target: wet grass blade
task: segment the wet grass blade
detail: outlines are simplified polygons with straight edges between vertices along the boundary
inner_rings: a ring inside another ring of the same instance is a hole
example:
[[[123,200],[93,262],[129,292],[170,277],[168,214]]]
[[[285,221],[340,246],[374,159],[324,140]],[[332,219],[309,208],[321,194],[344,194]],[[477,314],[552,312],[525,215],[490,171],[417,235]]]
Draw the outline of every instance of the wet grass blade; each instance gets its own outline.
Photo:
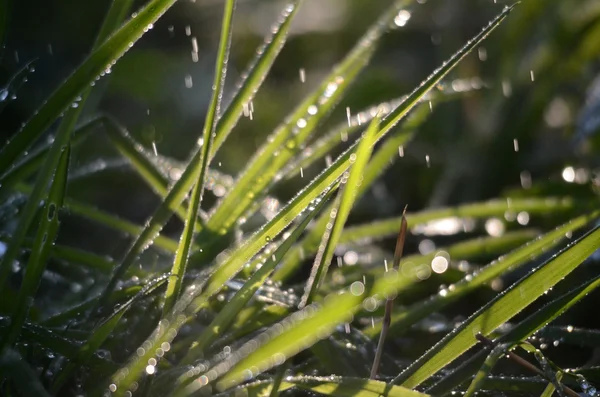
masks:
[[[499,258],[480,270],[474,275],[470,274],[449,288],[445,289],[443,294],[437,294],[415,305],[392,317],[391,332],[397,336],[407,331],[413,324],[434,312],[440,311],[445,307],[460,298],[490,282],[495,278],[515,269],[524,264],[529,262],[559,243],[565,235],[586,225],[600,213],[596,213],[589,216],[581,216],[530,242],[524,246]],[[375,337],[381,328],[381,324],[376,324],[373,328],[364,330],[365,334],[371,337]]]
[[[52,396],[44,389],[35,370],[29,366],[26,360],[15,350],[9,349],[0,354],[0,373],[12,381],[11,383],[21,396],[26,397],[48,397]]]
[[[284,45],[287,39],[289,30],[294,17],[303,0],[296,0],[288,3],[285,7],[276,25],[276,29],[271,29],[271,34],[264,39],[264,44],[256,51],[257,55],[243,74],[242,82],[238,83],[237,90],[232,101],[227,107],[218,121],[213,147],[210,152],[212,157],[224,142],[240,119],[245,107],[249,106]]]
[[[68,79],[64,81],[35,114],[0,152],[0,174],[4,174],[19,156],[23,154],[50,126],[65,111],[70,108],[77,99],[104,71],[110,67],[131,48],[131,43],[135,43],[162,14],[175,3],[175,0],[152,0],[143,7],[139,12],[92,52]],[[62,146],[68,139],[61,141],[57,135],[56,141]],[[129,1],[116,3],[128,3]]]
[[[497,362],[501,357],[505,355],[506,347],[502,345],[498,345],[497,347],[492,350],[488,356],[470,384],[467,390],[464,394],[465,397],[472,397],[476,395],[478,391],[482,389],[484,381],[489,375],[491,371]]]
[[[141,291],[121,306],[93,330],[88,340],[80,348],[75,359],[68,363],[57,376],[51,387],[52,392],[56,395],[73,374],[76,369],[81,365],[85,365],[111,334],[118,323],[125,313],[140,299],[151,293],[166,283],[167,277],[159,277],[143,287]]]
[[[247,280],[244,285],[224,307],[219,312],[215,318],[197,338],[182,361],[184,363],[191,364],[196,359],[200,358],[206,347],[210,346],[219,335],[223,335],[228,329],[233,322],[240,311],[254,295],[260,286],[262,286],[275,267],[304,231],[309,222],[321,211],[323,207],[328,201],[330,197],[326,196],[305,216],[299,224],[295,226],[289,237],[284,240],[275,251]]]
[[[479,310],[452,332],[445,337],[392,381],[410,388],[418,386],[471,347],[477,342],[473,335],[480,333],[485,336],[494,331],[497,327],[510,319],[565,277],[598,248],[598,243],[600,236],[600,228],[596,228],[570,245],[554,257],[511,286],[503,293]]]
[[[265,144],[259,148],[237,181],[232,192],[221,201],[206,225],[210,230],[217,231],[223,229],[230,231],[237,221],[267,189],[282,169],[300,150],[320,122],[336,104],[359,73],[368,63],[376,48],[379,40],[387,30],[393,26],[393,21],[399,10],[411,0],[397,0],[369,29],[347,56],[323,81],[316,90],[305,99],[267,139]]]
[[[598,277],[586,282],[548,303],[539,310],[522,321],[507,333],[496,340],[497,344],[513,342],[518,342],[526,339],[540,329],[558,317],[593,291],[600,286],[600,277]],[[467,378],[475,373],[485,358],[485,350],[477,353],[448,375],[441,379],[428,389],[428,392],[435,395],[443,395],[449,392],[455,388]]]
[[[375,136],[378,130],[379,118],[376,116],[370,124],[368,129],[362,137],[357,149],[356,154],[351,157],[351,161],[352,165],[346,182],[342,179],[339,198],[329,214],[330,220],[322,237],[322,241],[318,251],[308,280],[305,287],[305,291],[300,303],[300,308],[313,302],[319,287],[324,279],[335,251],[338,241],[351,210],[358,195],[358,191],[362,182],[364,169],[371,156]]]
[[[167,314],[173,307],[181,292],[183,280],[187,265],[193,237],[196,230],[196,222],[200,208],[213,140],[214,140],[216,120],[219,112],[223,88],[225,80],[231,40],[232,24],[236,0],[226,0],[222,25],[220,42],[216,61],[212,95],[203,130],[203,143],[201,151],[200,164],[201,162],[198,178],[193,187],[186,219],[169,278],[163,310],[163,316]]]
[[[48,195],[48,199],[43,207],[41,219],[27,264],[24,277],[14,306],[14,310],[11,316],[11,323],[5,335],[0,341],[0,353],[6,348],[11,347],[15,343],[27,318],[47,263],[51,248],[57,236],[60,223],[59,214],[62,209],[66,191],[70,152],[70,147],[68,146],[62,151]]]

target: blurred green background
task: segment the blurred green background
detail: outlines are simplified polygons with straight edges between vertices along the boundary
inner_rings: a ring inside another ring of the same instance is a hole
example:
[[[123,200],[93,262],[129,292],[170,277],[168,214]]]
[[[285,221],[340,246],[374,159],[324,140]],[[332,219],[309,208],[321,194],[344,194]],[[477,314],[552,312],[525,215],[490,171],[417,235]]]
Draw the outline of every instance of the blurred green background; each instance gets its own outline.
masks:
[[[398,215],[407,203],[411,210],[470,202],[503,196],[552,195],[594,196],[600,180],[597,173],[599,158],[594,136],[600,125],[600,91],[594,83],[600,69],[600,0],[524,0],[503,24],[447,78],[442,89],[478,88],[469,94],[433,107],[431,116],[401,157],[354,210],[350,223]],[[89,101],[84,119],[102,111],[115,117],[149,150],[183,162],[188,157],[201,131],[209,98],[223,5],[217,0],[181,0],[111,69],[110,78],[100,79],[104,94]],[[212,167],[234,177],[267,136],[304,96],[310,93],[389,4],[390,0],[306,0],[295,20],[290,38],[254,101],[253,119],[243,118],[213,162]],[[0,57],[0,87],[7,89],[0,114],[0,144],[8,139],[44,100],[86,57],[108,6],[108,0],[11,1],[5,44]],[[346,107],[352,112],[407,94],[509,3],[490,0],[418,0],[407,8],[411,15],[405,26],[388,33],[375,57],[325,124],[319,128],[320,134],[346,119]],[[69,195],[141,224],[159,202],[100,132],[87,139],[74,154]],[[241,74],[286,3],[278,0],[242,0],[238,2],[224,101],[226,105]],[[117,258],[129,242],[123,237],[84,220],[66,218],[58,241]],[[324,161],[277,187],[276,195],[283,203],[326,166]],[[575,325],[600,326],[597,319],[584,318],[585,308],[568,313]],[[175,219],[166,227],[166,233],[176,237],[182,225]],[[530,226],[548,226],[543,219],[530,219]],[[209,195],[203,203],[206,210],[217,199]],[[18,72],[32,61],[35,72]]]

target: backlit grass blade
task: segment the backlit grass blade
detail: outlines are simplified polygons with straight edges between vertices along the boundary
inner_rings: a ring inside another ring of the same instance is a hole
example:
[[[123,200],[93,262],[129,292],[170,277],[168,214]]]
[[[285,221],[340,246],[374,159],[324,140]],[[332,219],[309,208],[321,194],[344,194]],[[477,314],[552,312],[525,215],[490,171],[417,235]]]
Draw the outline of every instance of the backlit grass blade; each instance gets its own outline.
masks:
[[[267,139],[265,144],[259,148],[239,177],[232,192],[222,200],[209,219],[207,226],[209,230],[218,231],[222,229],[231,230],[236,222],[264,192],[283,168],[300,150],[320,122],[336,104],[359,73],[368,63],[375,50],[380,39],[387,30],[394,26],[393,21],[398,12],[411,0],[397,0],[369,29],[347,56],[323,81],[316,90],[305,99]]]
[[[80,348],[75,359],[68,363],[56,377],[51,389],[55,395],[59,392],[65,383],[73,374],[76,369],[81,365],[85,365],[89,359],[93,356],[111,334],[122,317],[138,300],[156,290],[166,283],[167,277],[161,277],[144,286],[141,291],[121,306],[93,330],[88,340]]]
[[[396,386],[392,386],[381,381],[358,378],[332,376],[328,377],[302,376],[288,377],[283,380],[279,387],[279,391],[288,391],[294,387],[323,395],[342,397],[378,397],[382,396],[391,397],[426,397],[426,394]],[[254,382],[238,387],[227,392],[216,394],[215,397],[232,397],[241,395],[252,397],[268,396],[272,389],[273,385],[273,381],[268,380]]]
[[[405,332],[414,324],[434,312],[438,312],[451,303],[458,299],[490,282],[495,278],[515,269],[539,256],[553,246],[557,245],[566,234],[574,231],[586,225],[599,213],[597,212],[588,216],[578,217],[518,249],[499,258],[480,270],[474,275],[469,274],[450,288],[446,288],[444,294],[438,294],[420,302],[392,317],[391,334],[398,335]],[[378,334],[381,328],[380,323],[364,331],[367,336],[374,337]]]
[[[565,277],[598,248],[600,239],[600,228],[596,228],[570,245],[554,257],[511,286],[502,294],[483,307],[412,364],[393,381],[394,384],[400,384],[406,387],[413,388],[419,385],[470,348],[477,342],[473,335],[480,333],[485,336],[490,334],[500,325],[509,320]]]
[[[67,78],[25,125],[0,152],[0,174],[4,174],[19,156],[23,154],[50,126],[63,112],[67,110],[88,87],[131,48],[131,43],[135,43],[161,15],[174,4],[176,0],[152,0],[143,7],[126,23],[94,50],[69,78]],[[65,143],[60,141],[60,145]]]
[[[264,43],[256,52],[257,55],[243,74],[242,81],[238,83],[237,90],[232,101],[225,110],[222,116],[220,116],[216,127],[216,135],[214,141],[214,145],[210,152],[212,157],[220,147],[238,122],[246,107],[251,103],[256,93],[269,72],[274,62],[284,45],[287,39],[289,30],[294,17],[303,0],[294,0],[285,5],[285,7],[277,23],[271,30],[271,34],[264,39]]]
[[[63,206],[63,202],[66,191],[70,153],[70,149],[68,145],[61,154],[57,168],[49,191],[48,198],[42,210],[42,214],[24,276],[11,317],[11,323],[5,335],[0,341],[0,353],[7,347],[11,347],[16,341],[23,325],[27,318],[47,263],[51,248],[57,236],[60,223],[59,214]]]
[[[210,346],[217,337],[224,334],[241,310],[253,296],[260,286],[264,283],[275,267],[304,231],[309,222],[319,213],[330,197],[327,196],[306,215],[299,224],[295,226],[289,237],[284,240],[275,251],[247,280],[244,285],[224,307],[219,312],[215,318],[196,339],[194,343],[184,358],[182,362],[190,364],[196,359],[200,358],[206,347]]]
[[[343,178],[341,183],[342,189],[339,195],[339,200],[329,213],[330,221],[322,237],[322,241],[315,259],[311,273],[307,281],[304,294],[300,303],[301,308],[313,301],[317,291],[323,281],[328,269],[340,236],[346,221],[358,195],[358,191],[362,182],[364,169],[371,156],[375,135],[378,129],[379,118],[375,117],[362,137],[357,149],[356,154],[351,157],[351,161],[352,165],[346,181]]]
[[[62,152],[69,143],[71,134],[81,111],[81,107],[78,101],[86,100],[76,95],[82,95],[86,96],[89,92],[89,85],[103,68],[100,62],[104,62],[104,68],[117,59],[129,48],[128,43],[136,40],[144,33],[142,28],[137,37],[130,32],[121,33],[121,40],[128,40],[123,45],[123,51],[119,53],[119,31],[104,44],[99,47],[60,87],[44,104],[0,152],[0,175],[4,174],[15,160],[25,152],[34,142],[64,111],[68,109],[60,125],[48,154],[37,176],[35,184],[29,198],[22,212],[10,243],[5,254],[0,261],[0,289],[4,288],[5,281],[10,267],[17,256],[21,245],[28,231],[41,200],[45,197],[47,186],[57,166]],[[131,4],[131,0],[113,3],[94,45],[94,48],[105,39],[107,34],[119,24],[123,15]],[[152,12],[145,9],[140,13],[148,16],[144,17],[152,19]],[[100,69],[95,73],[89,76],[90,70]]]
[[[465,397],[471,397],[475,396],[478,391],[482,388],[485,380],[489,375],[491,371],[497,362],[501,357],[505,355],[506,347],[501,345],[499,345],[492,350],[486,359],[470,384],[468,389],[464,394]]]
[[[518,324],[507,333],[496,340],[497,343],[519,342],[526,339],[540,329],[558,317],[567,310],[584,298],[591,292],[600,286],[600,277],[597,277],[576,287],[567,293],[557,298],[550,302]],[[485,358],[485,350],[477,353],[462,364],[456,369],[429,388],[428,392],[435,395],[441,395],[447,393],[457,387],[466,378],[475,373]]]
[[[20,396],[27,397],[49,397],[51,396],[45,389],[40,381],[36,370],[30,367],[26,360],[15,350],[9,349],[0,354],[0,372],[3,378],[5,377],[11,380],[11,384],[18,392]]]
[[[216,118],[219,112],[223,88],[225,80],[231,40],[232,23],[236,0],[226,0],[222,25],[220,43],[215,68],[215,74],[213,84],[213,91],[203,130],[203,144],[201,149],[200,168],[198,178],[193,187],[188,210],[184,226],[169,278],[163,311],[163,316],[167,314],[172,308],[180,294],[194,234],[196,230],[196,222],[200,208],[209,161],[211,149],[215,133]]]

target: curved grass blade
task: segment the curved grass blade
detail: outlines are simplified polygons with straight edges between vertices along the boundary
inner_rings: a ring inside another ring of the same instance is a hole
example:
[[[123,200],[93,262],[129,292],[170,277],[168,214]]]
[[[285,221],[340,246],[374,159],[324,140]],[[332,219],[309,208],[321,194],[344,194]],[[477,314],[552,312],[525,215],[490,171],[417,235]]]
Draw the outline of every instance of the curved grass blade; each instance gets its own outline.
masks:
[[[550,248],[558,244],[565,235],[588,224],[590,220],[595,218],[593,214],[589,216],[581,216],[563,225],[516,250],[495,260],[475,274],[469,274],[450,288],[446,288],[444,293],[435,295],[415,305],[392,317],[392,323],[390,331],[397,336],[407,331],[413,324],[434,312],[439,311],[451,303],[507,272],[515,269],[545,252]],[[374,338],[381,330],[381,324],[377,324],[370,329],[366,329],[363,333]]]
[[[322,237],[322,242],[316,257],[308,280],[305,287],[305,291],[299,306],[301,308],[308,304],[313,302],[317,291],[327,272],[340,236],[358,193],[359,188],[362,183],[363,175],[363,171],[371,155],[375,136],[378,130],[379,118],[375,117],[362,137],[356,152],[351,158],[352,165],[346,182],[343,177],[341,184],[343,189],[339,195],[339,200],[329,213],[330,220]]]
[[[491,371],[496,364],[499,359],[506,354],[506,346],[502,345],[498,345],[493,349],[488,356],[470,384],[467,390],[464,394],[465,397],[471,397],[475,396],[478,391],[482,389],[484,381],[489,375]]]
[[[55,120],[74,103],[78,103],[77,95],[82,94],[86,97],[89,93],[89,85],[102,69],[112,61],[117,59],[129,48],[128,42],[137,40],[143,33],[143,29],[134,29],[130,32],[117,33],[95,51],[59,88],[42,106],[7,145],[0,150],[0,175],[4,174],[10,166],[51,124]],[[33,189],[19,219],[18,224],[5,254],[0,261],[0,289],[3,288],[11,265],[16,258],[39,205],[46,192],[47,186],[58,164],[61,153],[69,143],[71,134],[81,111],[81,106],[77,105],[67,112],[59,127],[51,147],[37,178]],[[131,4],[131,0],[113,3],[94,45],[94,48],[105,39],[107,34],[115,28],[123,15]],[[141,14],[152,16],[152,10],[142,10]],[[119,53],[119,41],[125,39],[127,43],[122,43],[122,52]],[[133,32],[140,30],[138,37],[132,37]],[[99,69],[97,73],[88,76],[91,70]],[[101,66],[98,62],[105,62]]]
[[[64,385],[67,380],[71,377],[78,366],[86,364],[109,336],[125,313],[140,299],[146,296],[159,288],[166,283],[167,277],[160,277],[145,286],[133,297],[121,306],[105,320],[94,329],[86,343],[81,346],[77,354],[76,359],[68,363],[57,376],[51,388],[52,392],[56,395]]]
[[[42,211],[42,216],[27,265],[25,273],[14,307],[14,311],[11,316],[11,323],[5,335],[0,341],[0,353],[6,348],[13,346],[19,335],[28,315],[41,280],[51,249],[57,236],[60,223],[59,214],[62,208],[66,190],[70,153],[70,146],[66,147],[61,154],[58,165],[48,195],[48,199]]]
[[[227,330],[241,310],[253,296],[261,285],[262,286],[275,267],[284,256],[289,249],[297,240],[304,231],[309,222],[319,213],[329,198],[327,195],[322,201],[315,206],[293,230],[289,237],[284,240],[275,251],[249,278],[238,292],[234,296],[219,312],[215,318],[206,328],[202,334],[197,338],[181,362],[190,364],[195,360],[201,357],[205,349],[212,344],[219,335],[223,335]]]
[[[176,0],[152,0],[143,7],[139,12],[92,52],[70,77],[66,79],[26,124],[0,152],[0,174],[4,174],[19,156],[21,156],[34,141],[41,136],[60,115],[71,106],[84,91],[103,73],[108,69],[131,48],[131,43],[135,43],[162,14],[174,4]],[[54,141],[61,146],[68,140],[69,133],[64,133],[67,139],[57,136]]]
[[[596,228],[583,237],[568,246],[557,255],[511,286],[502,294],[483,307],[416,361],[394,379],[393,384],[400,384],[410,388],[416,387],[467,350],[476,343],[474,336],[479,333],[485,336],[518,313],[561,280],[597,249],[600,236],[600,228]]]
[[[277,23],[271,30],[271,34],[264,39],[264,44],[256,51],[257,55],[243,74],[242,80],[238,85],[237,90],[232,101],[227,107],[217,123],[214,141],[214,146],[210,152],[212,158],[238,122],[246,106],[251,102],[271,68],[274,62],[284,45],[286,41],[291,23],[295,15],[303,0],[295,0],[290,2],[285,7]]]
[[[41,383],[35,370],[28,365],[27,361],[23,359],[17,351],[9,349],[0,354],[0,373],[5,377],[12,380],[12,384],[21,396],[26,397],[49,397],[51,396],[45,389]]]
[[[203,130],[203,142],[200,159],[201,164],[197,181],[193,187],[186,219],[171,271],[165,297],[165,303],[163,309],[163,317],[172,309],[181,292],[183,280],[187,265],[194,235],[204,188],[212,144],[215,133],[216,118],[219,112],[223,88],[225,80],[232,32],[232,22],[236,0],[226,0],[222,25],[220,42],[217,56],[213,86],[213,92],[209,106]]]
[[[547,324],[557,318],[571,307],[587,296],[591,292],[600,286],[600,276],[584,283],[550,302],[518,324],[506,334],[497,339],[497,343],[501,343],[518,342],[526,339]],[[459,385],[466,378],[475,373],[485,358],[485,349],[471,357],[455,370],[443,378],[428,389],[428,392],[435,395],[443,395],[449,392]]]
[[[360,72],[368,63],[374,52],[381,37],[393,24],[394,17],[410,0],[397,0],[369,29],[347,56],[323,81],[316,90],[307,97],[282,124],[277,127],[264,144],[255,154],[237,181],[231,193],[220,202],[207,222],[208,230],[218,231],[223,229],[227,232],[232,229],[237,220],[250,208],[256,199],[264,194],[269,186],[288,161],[293,158],[324,117],[331,110]]]

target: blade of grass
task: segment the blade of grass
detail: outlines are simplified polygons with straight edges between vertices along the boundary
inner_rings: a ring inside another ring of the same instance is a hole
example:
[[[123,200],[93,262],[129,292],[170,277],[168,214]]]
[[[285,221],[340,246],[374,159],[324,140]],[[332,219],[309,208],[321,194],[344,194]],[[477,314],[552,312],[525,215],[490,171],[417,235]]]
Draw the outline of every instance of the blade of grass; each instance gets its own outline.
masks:
[[[213,343],[218,336],[226,332],[241,310],[254,295],[260,286],[262,286],[275,267],[291,246],[301,235],[310,221],[318,214],[329,199],[329,196],[325,196],[322,201],[315,206],[294,229],[292,232],[275,251],[248,279],[243,286],[234,296],[219,312],[215,318],[197,338],[182,360],[182,363],[190,364],[197,359],[201,357],[205,349]]]
[[[322,237],[321,244],[305,287],[305,291],[299,306],[301,308],[313,302],[318,289],[323,281],[328,269],[340,236],[346,221],[354,204],[360,186],[362,182],[364,169],[371,156],[375,136],[378,130],[379,118],[375,117],[362,137],[358,146],[356,153],[350,158],[352,165],[347,180],[342,179],[341,183],[342,189],[339,193],[337,203],[333,207],[329,214],[330,220]]]
[[[225,5],[219,46],[215,68],[215,73],[213,85],[213,91],[203,130],[203,142],[200,159],[201,166],[199,172],[198,179],[193,187],[186,219],[178,248],[174,260],[165,296],[165,301],[163,309],[163,317],[172,309],[181,292],[183,279],[186,269],[198,214],[203,195],[206,174],[210,157],[210,153],[215,132],[216,118],[219,112],[223,88],[225,80],[231,39],[233,17],[236,1],[232,0],[226,0]]]
[[[48,194],[48,198],[42,212],[41,219],[26,268],[24,277],[14,306],[14,310],[11,316],[11,323],[5,335],[0,341],[0,352],[14,345],[18,338],[22,327],[26,320],[30,309],[33,304],[35,295],[40,284],[50,251],[57,236],[60,223],[59,214],[63,206],[63,202],[66,191],[70,152],[70,148],[68,145],[61,153],[58,165]]]
[[[518,342],[526,339],[540,329],[555,319],[594,290],[600,286],[600,277],[597,277],[584,283],[550,302],[518,324],[506,334],[497,339],[496,343],[500,343]],[[485,358],[485,351],[481,351],[470,358],[463,364],[429,388],[428,392],[435,395],[443,395],[448,393],[469,376],[475,373]]]
[[[437,294],[424,301],[418,303],[392,318],[392,325],[390,329],[396,336],[407,331],[413,324],[434,312],[438,312],[451,303],[507,272],[513,270],[537,257],[553,246],[557,245],[566,234],[574,231],[588,224],[595,216],[591,215],[578,217],[516,250],[499,258],[480,270],[474,275],[470,274],[446,290],[446,295]],[[376,324],[373,328],[364,330],[365,334],[373,338],[381,331],[381,324]],[[597,211],[595,215],[600,215]]]
[[[99,45],[95,49],[68,79],[64,81],[35,114],[0,152],[0,174],[4,174],[18,157],[22,155],[35,140],[40,137],[63,112],[70,108],[80,95],[102,74],[109,68],[131,48],[131,43],[135,43],[161,15],[174,4],[176,0],[152,0],[143,7],[127,22],[105,41],[98,40]],[[58,135],[54,140],[61,146],[65,144]],[[113,4],[118,7],[127,2],[117,1]],[[105,34],[109,32],[102,28],[101,33]],[[117,22],[109,29],[113,29]]]
[[[471,397],[475,396],[478,391],[482,389],[484,381],[489,375],[491,371],[496,364],[499,359],[506,354],[506,346],[502,345],[498,345],[492,350],[485,360],[483,364],[473,379],[464,395],[466,397]]]
[[[289,29],[295,15],[303,0],[296,0],[290,2],[286,5],[277,22],[271,30],[271,34],[264,39],[264,43],[256,52],[257,55],[242,75],[242,80],[238,83],[237,90],[232,101],[227,107],[217,123],[214,142],[214,146],[210,152],[212,158],[238,122],[246,106],[252,101],[256,93],[269,72],[274,62],[284,45],[288,36]]]
[[[401,384],[408,388],[416,387],[474,345],[476,341],[474,335],[480,333],[485,336],[518,313],[561,280],[597,249],[600,236],[600,228],[596,228],[580,239],[571,244],[554,257],[511,286],[502,294],[483,307],[411,365],[397,377],[393,380],[393,384]]]
[[[323,118],[336,104],[359,73],[368,63],[374,52],[381,37],[393,24],[393,19],[410,0],[397,0],[369,29],[350,52],[323,81],[293,112],[267,139],[264,145],[258,149],[238,179],[231,193],[220,202],[207,222],[207,228],[212,231],[231,230],[236,222],[251,206],[258,197],[264,195],[267,188],[286,164],[298,152]]]

